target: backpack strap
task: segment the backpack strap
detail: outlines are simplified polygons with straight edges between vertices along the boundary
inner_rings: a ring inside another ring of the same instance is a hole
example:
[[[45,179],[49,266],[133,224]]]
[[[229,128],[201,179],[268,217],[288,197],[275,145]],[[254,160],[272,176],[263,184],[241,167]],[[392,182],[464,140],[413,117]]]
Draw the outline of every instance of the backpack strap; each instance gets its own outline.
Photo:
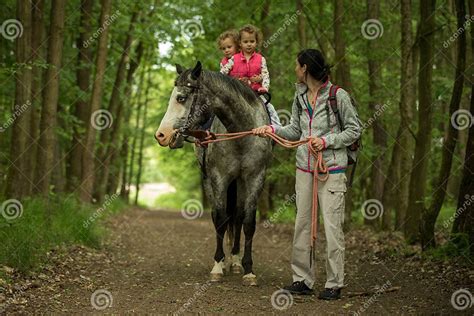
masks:
[[[337,119],[338,124],[342,132],[343,129],[343,125],[337,105],[337,99],[336,95],[338,90],[340,87],[336,85],[331,85],[329,92],[329,96],[328,100],[331,108]]]

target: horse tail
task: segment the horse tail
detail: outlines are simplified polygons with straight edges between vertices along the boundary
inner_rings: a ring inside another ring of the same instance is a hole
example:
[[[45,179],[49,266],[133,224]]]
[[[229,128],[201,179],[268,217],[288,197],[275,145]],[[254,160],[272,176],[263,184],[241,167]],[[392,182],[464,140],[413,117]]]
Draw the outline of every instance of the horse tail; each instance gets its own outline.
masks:
[[[237,181],[233,180],[230,184],[228,188],[227,195],[227,203],[226,207],[228,219],[227,226],[228,237],[227,241],[228,243],[229,249],[232,249],[234,244],[235,228],[235,222],[237,210],[236,203],[237,205]]]

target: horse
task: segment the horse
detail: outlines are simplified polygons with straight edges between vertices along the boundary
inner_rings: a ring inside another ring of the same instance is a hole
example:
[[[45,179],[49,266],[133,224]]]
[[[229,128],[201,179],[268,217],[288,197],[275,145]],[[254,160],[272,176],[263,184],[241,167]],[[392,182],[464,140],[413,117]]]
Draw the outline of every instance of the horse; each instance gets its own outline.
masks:
[[[216,248],[213,267],[210,274],[211,281],[222,281],[226,268],[223,244],[224,236],[227,230],[231,246],[230,272],[237,274],[244,272],[242,279],[243,285],[257,285],[257,277],[253,271],[252,248],[253,237],[256,229],[256,214],[258,198],[263,188],[267,169],[272,159],[272,149],[271,140],[267,138],[249,136],[243,138],[209,144],[204,160],[202,173],[206,175],[202,177],[204,189],[212,208],[212,219],[216,234]],[[259,97],[247,86],[235,79],[217,72],[203,70],[199,60],[193,69],[185,69],[180,65],[176,65],[177,77],[174,88],[171,94],[166,112],[155,134],[155,138],[161,146],[173,149],[182,147],[187,132],[198,129],[214,117],[211,129],[212,133],[241,132],[269,123],[269,118]],[[244,254],[240,263],[240,239],[242,226],[245,239]]]

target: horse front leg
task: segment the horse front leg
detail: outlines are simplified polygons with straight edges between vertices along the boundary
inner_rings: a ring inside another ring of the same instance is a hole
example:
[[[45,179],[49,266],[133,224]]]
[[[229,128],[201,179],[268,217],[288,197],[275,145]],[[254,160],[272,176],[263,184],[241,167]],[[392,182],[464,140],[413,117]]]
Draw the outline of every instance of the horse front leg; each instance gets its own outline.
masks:
[[[265,169],[256,176],[248,177],[250,179],[244,182],[244,189],[247,194],[246,195],[244,210],[244,214],[243,227],[245,239],[244,252],[242,263],[244,270],[243,285],[257,286],[257,277],[253,272],[252,248],[253,238],[256,228],[256,211],[258,198],[262,190],[265,177]]]
[[[226,213],[226,207],[225,209],[226,201],[226,190],[221,190],[215,196],[214,204],[212,214],[212,219],[214,224],[216,235],[216,251],[214,257],[214,264],[213,268],[210,273],[211,281],[216,282],[221,281],[224,275],[225,265],[225,256],[223,244],[224,237],[229,219]]]

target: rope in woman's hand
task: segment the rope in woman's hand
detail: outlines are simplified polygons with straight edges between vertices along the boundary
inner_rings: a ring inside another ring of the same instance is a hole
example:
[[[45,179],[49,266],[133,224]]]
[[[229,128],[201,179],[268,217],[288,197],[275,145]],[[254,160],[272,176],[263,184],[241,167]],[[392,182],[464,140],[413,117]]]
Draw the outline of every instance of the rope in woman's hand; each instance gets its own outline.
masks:
[[[275,141],[276,143],[285,148],[295,148],[304,144],[307,144],[312,156],[315,160],[315,168],[313,174],[312,214],[311,229],[311,239],[310,262],[310,266],[312,266],[312,262],[315,256],[315,243],[317,236],[318,201],[318,181],[326,181],[329,176],[328,169],[322,157],[322,152],[315,149],[312,145],[312,139],[310,138],[297,141],[289,141],[271,132],[265,131],[257,136],[269,137]],[[251,135],[258,135],[251,131],[247,131],[231,133],[214,133],[207,131],[189,131],[187,134],[196,138],[195,142],[197,146],[207,147],[208,143],[213,143],[241,138]]]

